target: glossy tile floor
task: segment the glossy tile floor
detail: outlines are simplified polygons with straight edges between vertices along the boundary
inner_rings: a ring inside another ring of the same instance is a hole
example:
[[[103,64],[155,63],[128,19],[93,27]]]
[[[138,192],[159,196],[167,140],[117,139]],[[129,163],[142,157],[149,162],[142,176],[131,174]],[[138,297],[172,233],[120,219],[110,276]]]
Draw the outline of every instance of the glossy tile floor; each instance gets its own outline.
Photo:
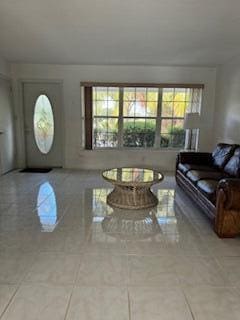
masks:
[[[159,205],[155,209],[137,212],[113,209],[106,205],[106,197],[112,187],[103,180],[99,172],[88,172],[55,170],[47,174],[35,174],[14,172],[0,178],[0,320],[64,320],[182,320],[201,320],[240,319],[240,238],[221,240],[214,233],[209,222],[204,216],[175,185],[174,177],[168,176],[153,189],[159,200]]]

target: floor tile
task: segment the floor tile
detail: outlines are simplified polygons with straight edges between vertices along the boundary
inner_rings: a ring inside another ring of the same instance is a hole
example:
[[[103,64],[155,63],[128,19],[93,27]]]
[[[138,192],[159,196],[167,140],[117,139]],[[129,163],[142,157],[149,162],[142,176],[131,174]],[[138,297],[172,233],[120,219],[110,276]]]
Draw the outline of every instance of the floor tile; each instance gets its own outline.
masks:
[[[11,285],[0,285],[0,317],[1,315],[7,306],[10,301],[10,300],[13,296],[17,288],[17,286]]]
[[[42,235],[42,241],[39,247],[40,252],[59,253],[67,253],[78,254],[82,252],[85,245],[87,241],[87,237],[88,235],[85,231],[84,229],[78,230],[63,230],[57,229],[53,231],[55,232],[44,233],[44,235]]]
[[[155,235],[154,237],[142,240],[136,240],[128,241],[126,242],[128,255],[129,254],[136,255],[163,255],[163,256],[176,254],[176,255],[180,254],[180,250],[178,242],[178,238],[179,237],[174,234],[165,235],[159,234],[161,235]]]
[[[166,287],[171,286],[175,286],[179,285],[179,281],[177,275],[175,271],[175,266],[176,262],[175,258],[166,256],[134,256],[128,256],[129,264],[129,286],[155,286],[159,287],[164,286]]]
[[[88,253],[105,254],[103,253],[110,254],[116,254],[123,255],[127,253],[126,245],[126,241],[121,239],[119,235],[112,236],[106,233],[102,232],[97,232],[93,230],[89,232],[89,236],[86,243],[85,247],[85,251]]]
[[[72,288],[70,287],[53,287],[45,285],[22,285],[13,300],[4,314],[3,320],[56,320],[64,320],[70,295]]]
[[[42,234],[39,232],[35,230],[35,231],[26,230],[22,230],[20,231],[14,231],[10,232],[8,231],[0,232],[0,251],[1,253],[8,252],[24,253],[33,252],[33,253],[37,252],[39,247],[39,243],[41,242],[41,238]]]
[[[238,309],[236,301],[240,294],[240,236],[233,239],[219,239],[213,230],[212,224],[180,188],[176,186],[174,175],[166,175],[164,181],[153,188],[159,200],[158,206],[145,211],[117,210],[107,205],[106,198],[112,187],[102,179],[100,171],[90,171],[55,169],[47,174],[37,174],[12,172],[0,178],[0,312],[10,303],[3,319],[65,319],[65,313],[68,309],[67,319],[141,319],[179,319],[191,319],[190,305],[195,320],[202,319],[227,319],[227,304],[231,307],[230,319],[237,319]],[[71,290],[75,287],[70,305]],[[221,305],[217,310],[217,299]],[[212,301],[209,307],[208,298]],[[18,290],[15,296],[14,289]]]
[[[211,255],[215,257],[236,257],[236,256],[240,257],[240,237],[236,237],[235,239],[220,239],[214,232],[211,234],[203,237],[208,247],[208,249]]]
[[[78,269],[79,269],[79,263],[80,257],[77,255],[67,254],[45,253],[40,253],[36,258],[34,263],[25,278],[23,283],[30,283],[63,284],[72,284],[75,282]]]
[[[90,226],[86,223],[86,221],[88,217],[84,215],[85,214],[81,212],[71,211],[67,210],[63,217],[62,218],[59,222],[58,226],[58,230],[79,230],[84,229],[89,230]],[[80,202],[79,206],[82,207],[81,203]]]
[[[192,320],[191,313],[184,296],[180,289],[174,288],[173,289],[157,287],[159,288],[140,287],[138,288],[130,288],[130,301],[131,319],[134,320]]]
[[[0,254],[0,284],[16,284],[20,283],[23,279],[24,277],[30,269],[34,261],[36,255],[13,253],[10,254]]]
[[[97,254],[88,254],[83,256],[78,274],[77,285],[96,286],[123,286],[127,284],[127,260],[126,256],[116,255],[103,254],[103,255]]]
[[[5,214],[10,210],[11,204],[7,203],[8,204],[2,203],[0,203],[0,212],[1,214]],[[1,192],[1,187],[0,190]]]
[[[114,320],[129,320],[128,301],[127,291],[125,288],[113,287],[76,287],[74,290],[67,316],[66,320]]]
[[[179,280],[182,285],[204,285],[220,286],[229,285],[229,282],[226,276],[222,270],[214,259],[209,257],[197,257],[185,256],[178,258],[178,263],[176,263],[176,270]]]
[[[235,320],[240,320],[240,296],[237,291],[233,288],[229,288],[203,287],[193,287],[185,289],[185,293],[189,304],[194,316],[194,320],[224,320],[228,319]]]
[[[240,257],[221,257],[217,259],[217,260],[224,271],[224,274],[226,274],[232,286],[236,286],[240,287]]]
[[[39,227],[39,221],[37,217],[35,217],[33,213],[29,213],[31,214],[21,215],[22,216],[14,215],[6,215],[0,216],[0,232],[3,231],[13,232],[15,231],[28,230]]]

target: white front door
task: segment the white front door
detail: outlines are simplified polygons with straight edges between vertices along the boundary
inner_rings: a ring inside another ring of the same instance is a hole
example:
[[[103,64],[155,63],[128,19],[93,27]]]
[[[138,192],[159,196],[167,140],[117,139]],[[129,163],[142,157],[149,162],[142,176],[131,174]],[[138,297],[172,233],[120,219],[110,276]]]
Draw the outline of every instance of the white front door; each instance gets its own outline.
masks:
[[[50,167],[62,167],[63,163],[63,147],[62,112],[62,87],[60,83],[24,83],[23,88],[24,116],[24,124],[26,148],[26,159],[27,167],[31,168]]]
[[[14,120],[12,106],[11,85],[10,80],[5,79],[0,77],[0,174],[3,174],[13,169],[14,167],[15,146],[14,143]]]

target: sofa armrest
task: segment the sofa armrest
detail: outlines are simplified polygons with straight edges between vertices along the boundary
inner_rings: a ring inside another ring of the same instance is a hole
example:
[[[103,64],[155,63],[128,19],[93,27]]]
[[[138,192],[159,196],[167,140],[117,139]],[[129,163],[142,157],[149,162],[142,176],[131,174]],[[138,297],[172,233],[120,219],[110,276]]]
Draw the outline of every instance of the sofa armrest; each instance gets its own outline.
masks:
[[[204,165],[211,166],[213,163],[212,155],[211,153],[203,152],[180,152],[178,155],[177,162],[180,163],[184,163],[198,165]]]
[[[217,190],[216,216],[215,219],[215,231],[219,237],[223,238],[230,237],[234,237],[240,234],[240,179],[234,179],[226,178],[228,179],[223,179],[219,182]]]
[[[222,190],[224,194],[225,202],[224,200],[224,205],[225,209],[230,210],[240,210],[240,179],[228,178],[226,178],[219,181],[217,192],[218,193]]]

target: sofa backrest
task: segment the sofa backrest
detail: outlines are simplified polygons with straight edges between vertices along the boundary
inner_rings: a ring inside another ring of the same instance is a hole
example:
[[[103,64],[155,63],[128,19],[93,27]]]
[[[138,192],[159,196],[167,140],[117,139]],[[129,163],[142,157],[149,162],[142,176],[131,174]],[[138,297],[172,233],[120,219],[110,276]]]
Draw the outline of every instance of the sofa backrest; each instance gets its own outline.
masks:
[[[233,155],[235,148],[236,150],[236,145],[221,143],[219,143],[216,147],[214,151],[212,152],[213,164],[216,167],[221,170],[222,170]]]
[[[240,146],[238,146],[235,150],[233,155],[227,163],[224,168],[224,172],[225,172],[231,176],[234,177],[240,178]]]

